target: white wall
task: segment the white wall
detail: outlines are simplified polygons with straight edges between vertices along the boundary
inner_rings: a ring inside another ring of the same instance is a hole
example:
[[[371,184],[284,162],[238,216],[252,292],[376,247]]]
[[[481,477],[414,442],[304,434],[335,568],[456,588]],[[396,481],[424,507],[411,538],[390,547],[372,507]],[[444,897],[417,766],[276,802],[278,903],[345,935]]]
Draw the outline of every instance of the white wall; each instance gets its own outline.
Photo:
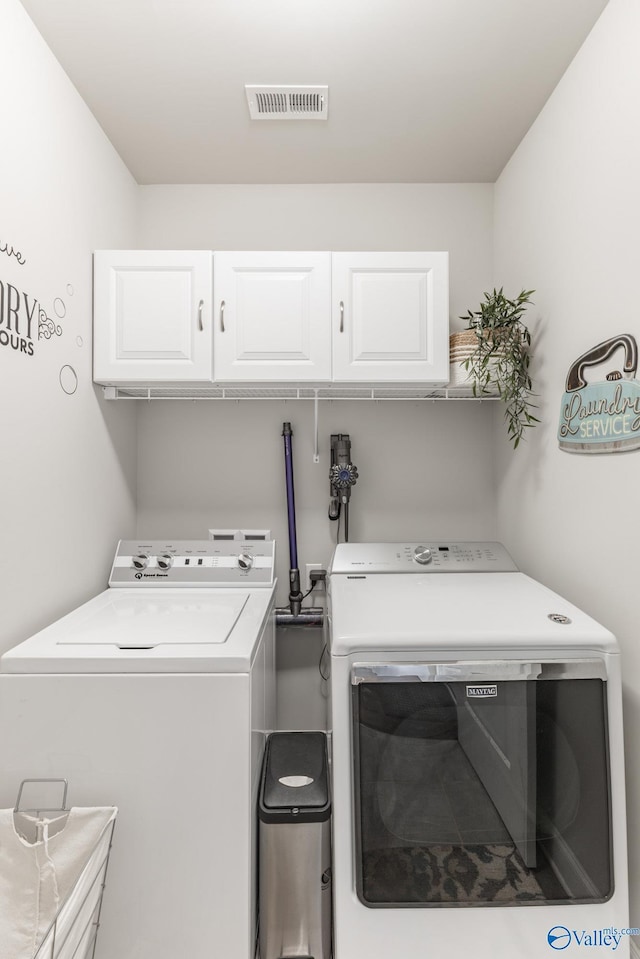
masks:
[[[559,450],[556,435],[565,378],[572,362],[587,349],[617,333],[628,332],[640,340],[640,310],[638,304],[638,264],[640,260],[640,126],[637,119],[640,100],[640,6],[636,0],[611,0],[593,31],[497,183],[495,194],[495,277],[511,291],[534,287],[539,330],[534,378],[539,391],[542,423],[515,458],[502,447],[498,501],[500,534],[524,569],[566,595],[618,634],[623,654],[627,763],[632,925],[640,923],[640,767],[636,737],[640,728],[640,645],[638,641],[637,581],[639,572],[636,499],[640,472],[640,451],[596,456],[568,454]]]
[[[320,465],[313,464],[313,408],[311,402],[223,402],[139,404],[138,533],[145,536],[203,536],[210,526],[265,526],[272,529],[278,544],[279,604],[287,604],[289,563],[281,428],[285,419],[293,424],[299,562],[329,562],[337,529],[327,519],[330,433],[349,433],[360,476],[352,496],[350,538],[365,540],[418,539],[431,536],[470,538],[492,537],[496,531],[490,404],[402,402],[322,402],[319,407]],[[450,290],[452,325],[464,325],[456,319],[492,284],[492,187],[488,185],[359,185],[141,187],[139,246],[151,248],[381,250],[448,250],[450,254]],[[317,633],[305,636],[306,656],[301,652],[300,631],[279,637],[280,725],[318,725],[325,704],[317,697]]]
[[[136,210],[136,185],[17,0],[4,0],[0,6],[0,34],[3,38],[0,62],[0,130],[0,211],[0,290],[0,385],[2,408],[0,526],[2,546],[0,553],[0,652],[5,650],[103,587],[116,537],[133,533],[135,510],[135,419],[130,410],[103,407],[91,382],[92,249],[131,244]],[[35,299],[59,329],[50,339],[38,338],[37,307],[29,329],[26,308],[33,311]],[[60,386],[60,369],[68,364],[77,371],[77,392],[68,396]],[[20,299],[18,314],[8,311]],[[10,249],[21,252],[21,263]]]
[[[427,536],[482,538],[494,534],[493,474],[487,439],[490,426],[489,404],[406,402],[323,402],[319,403],[320,464],[313,464],[313,406],[312,402],[250,401],[189,402],[159,401],[139,406],[139,497],[138,530],[140,536],[206,536],[209,527],[271,527],[278,544],[279,601],[285,604],[288,592],[287,574],[289,566],[282,430],[283,420],[292,422],[299,562],[329,562],[337,527],[327,519],[329,491],[329,439],[332,432],[349,433],[359,478],[351,496],[350,539],[362,541],[416,539]]]

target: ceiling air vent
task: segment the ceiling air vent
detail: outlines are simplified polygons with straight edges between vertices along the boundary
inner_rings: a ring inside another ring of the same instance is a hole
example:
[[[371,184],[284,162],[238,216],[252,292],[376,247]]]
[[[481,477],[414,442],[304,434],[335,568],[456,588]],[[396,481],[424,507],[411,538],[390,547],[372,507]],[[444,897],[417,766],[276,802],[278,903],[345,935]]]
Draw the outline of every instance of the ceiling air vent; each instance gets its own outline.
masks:
[[[287,119],[291,120],[314,119],[326,120],[328,115],[328,86],[318,85],[295,86],[291,85],[245,85],[245,89],[251,118],[261,120],[272,120]]]

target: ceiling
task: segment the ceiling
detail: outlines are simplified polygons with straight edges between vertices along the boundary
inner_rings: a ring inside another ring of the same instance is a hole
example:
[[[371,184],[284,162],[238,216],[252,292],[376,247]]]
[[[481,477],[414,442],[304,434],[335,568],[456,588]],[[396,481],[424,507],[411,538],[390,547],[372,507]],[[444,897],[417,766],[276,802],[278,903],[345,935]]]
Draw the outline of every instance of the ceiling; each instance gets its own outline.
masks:
[[[603,10],[608,0],[325,0],[321,3],[304,0],[21,0],[24,7],[139,183],[494,182]],[[329,120],[250,121],[244,84],[329,84]]]

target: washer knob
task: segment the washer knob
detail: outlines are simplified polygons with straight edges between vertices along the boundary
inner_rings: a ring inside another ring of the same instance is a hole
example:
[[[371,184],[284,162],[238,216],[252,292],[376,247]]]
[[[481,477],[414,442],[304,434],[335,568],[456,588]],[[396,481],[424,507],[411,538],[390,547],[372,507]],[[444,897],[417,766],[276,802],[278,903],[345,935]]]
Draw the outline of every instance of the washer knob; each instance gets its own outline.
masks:
[[[433,560],[432,552],[430,548],[423,546],[419,546],[414,549],[414,560],[421,565],[427,565]]]
[[[139,570],[143,570],[147,568],[149,562],[149,558],[148,554],[142,553],[132,557],[132,565],[135,569]]]
[[[237,561],[239,568],[245,570],[249,570],[252,568],[254,560],[252,555],[245,553],[240,553],[238,556]]]
[[[167,570],[171,568],[173,564],[174,560],[173,556],[167,553],[157,556],[157,564],[160,569]]]

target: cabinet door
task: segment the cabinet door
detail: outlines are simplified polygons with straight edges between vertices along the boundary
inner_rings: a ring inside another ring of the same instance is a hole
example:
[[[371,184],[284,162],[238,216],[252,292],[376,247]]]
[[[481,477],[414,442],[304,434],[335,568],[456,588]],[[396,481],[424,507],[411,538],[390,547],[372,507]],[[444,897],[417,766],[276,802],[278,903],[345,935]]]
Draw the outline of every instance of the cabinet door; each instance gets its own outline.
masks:
[[[443,252],[431,253],[334,253],[332,260],[333,379],[337,381],[406,382],[424,381],[445,384],[449,379],[448,321],[448,254]]]
[[[94,379],[101,383],[177,381],[210,381],[212,377],[212,255],[210,251],[99,251],[94,254]]]
[[[331,375],[331,254],[322,252],[215,252],[215,295],[216,313],[214,321],[215,377],[216,381],[290,381],[329,380]]]

